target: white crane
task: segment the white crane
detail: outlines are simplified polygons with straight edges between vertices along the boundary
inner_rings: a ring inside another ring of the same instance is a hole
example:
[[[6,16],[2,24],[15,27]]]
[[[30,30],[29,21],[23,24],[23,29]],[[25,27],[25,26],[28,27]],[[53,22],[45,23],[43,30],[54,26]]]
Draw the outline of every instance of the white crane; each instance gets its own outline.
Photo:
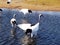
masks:
[[[7,4],[10,4],[11,2],[11,0],[7,0]]]
[[[39,19],[38,23],[34,24],[36,25],[29,24],[31,23],[23,24],[18,24],[17,26],[21,29],[25,31],[26,33],[30,33],[29,32],[30,29],[31,36],[32,38],[35,34],[36,37],[37,33],[37,32],[39,28],[39,23],[41,14],[39,14]],[[31,33],[31,31],[32,31],[32,32]]]
[[[15,20],[16,14],[14,14],[12,20],[11,18],[10,23],[12,24],[12,28],[15,24],[16,26],[16,18]]]
[[[32,10],[28,9],[21,9],[20,12],[22,12],[25,16],[27,13],[31,14],[32,12]]]

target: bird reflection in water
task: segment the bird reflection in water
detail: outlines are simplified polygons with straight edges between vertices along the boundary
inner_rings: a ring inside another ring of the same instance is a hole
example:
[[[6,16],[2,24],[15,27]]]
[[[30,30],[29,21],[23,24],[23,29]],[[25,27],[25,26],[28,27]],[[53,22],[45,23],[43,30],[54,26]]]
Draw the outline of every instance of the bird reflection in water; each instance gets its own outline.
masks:
[[[21,45],[36,45],[36,37],[32,37],[32,39],[30,34],[27,35],[25,34],[20,41],[21,43]]]

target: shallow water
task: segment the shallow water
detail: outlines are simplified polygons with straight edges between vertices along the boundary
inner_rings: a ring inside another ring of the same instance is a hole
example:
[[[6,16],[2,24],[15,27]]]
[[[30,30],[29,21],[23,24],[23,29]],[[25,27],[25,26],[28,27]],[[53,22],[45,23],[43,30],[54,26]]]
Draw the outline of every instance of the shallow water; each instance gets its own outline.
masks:
[[[3,11],[0,18],[0,45],[20,45],[20,39],[24,33],[23,32],[22,30],[17,27],[16,32],[16,37],[17,39],[12,38],[11,35],[11,30],[13,29],[10,23],[10,20],[13,16],[13,14],[17,14],[16,15],[17,22],[18,24],[23,22],[22,19],[24,20],[28,20],[26,21],[32,24],[36,24],[38,21],[38,16],[40,13],[43,14],[43,17],[41,17],[40,22],[40,27],[38,31],[38,33],[37,37],[38,35],[36,45],[60,45],[60,12],[53,11],[55,12],[51,11],[33,11],[33,13],[31,14],[27,14],[26,16],[22,15],[24,14],[18,11],[20,10],[14,9],[7,9],[3,8],[2,7]],[[24,19],[24,17],[25,17],[25,18]]]

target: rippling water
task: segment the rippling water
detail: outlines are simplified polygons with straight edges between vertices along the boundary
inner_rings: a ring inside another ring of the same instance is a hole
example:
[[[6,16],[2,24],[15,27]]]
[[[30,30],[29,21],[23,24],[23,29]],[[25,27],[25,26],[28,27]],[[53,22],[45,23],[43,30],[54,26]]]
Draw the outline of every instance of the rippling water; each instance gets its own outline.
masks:
[[[33,11],[33,13],[32,14],[27,14],[26,16],[23,15],[24,14],[19,12],[19,10],[16,9],[5,9],[5,8],[3,8],[3,11],[0,18],[0,45],[20,45],[20,39],[22,36],[24,34],[22,30],[17,27],[17,29],[16,29],[16,37],[17,39],[15,39],[11,37],[11,31],[13,28],[11,27],[10,20],[13,17],[13,14],[16,14],[17,23],[22,23],[23,21],[22,21],[22,18],[23,20],[27,20],[27,22],[31,23],[31,24],[36,24],[38,22],[38,16],[40,13],[43,14],[43,17],[41,17],[41,19],[40,19],[40,28],[39,28],[38,35],[37,35],[38,36],[36,42],[37,45],[60,45],[60,12],[56,12],[56,11]],[[25,17],[25,18],[24,18]]]

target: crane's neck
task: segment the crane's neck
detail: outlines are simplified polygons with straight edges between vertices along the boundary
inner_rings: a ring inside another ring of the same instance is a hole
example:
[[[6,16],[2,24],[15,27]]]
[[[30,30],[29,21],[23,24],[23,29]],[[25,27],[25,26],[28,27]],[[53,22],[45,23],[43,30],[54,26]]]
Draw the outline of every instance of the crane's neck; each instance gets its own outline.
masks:
[[[16,14],[15,15],[14,13],[13,18],[16,18]]]

